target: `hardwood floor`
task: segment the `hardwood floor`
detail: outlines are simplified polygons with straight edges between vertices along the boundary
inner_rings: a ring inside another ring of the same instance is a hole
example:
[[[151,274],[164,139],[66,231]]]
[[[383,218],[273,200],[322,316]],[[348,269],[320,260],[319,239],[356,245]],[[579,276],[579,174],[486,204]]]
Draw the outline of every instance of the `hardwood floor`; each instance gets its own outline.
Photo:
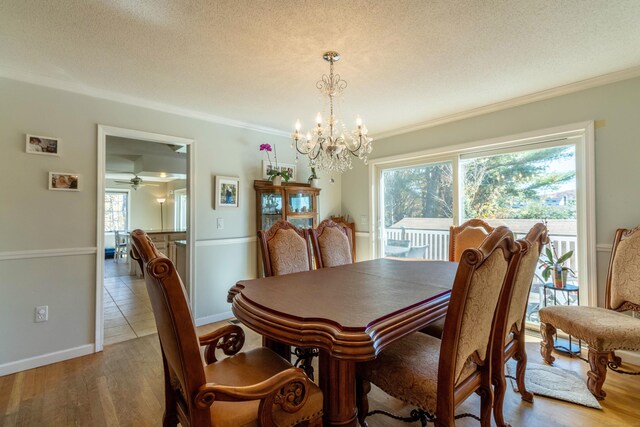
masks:
[[[163,376],[160,350],[156,333],[105,347],[104,352],[18,373],[0,378],[0,426],[160,426],[163,410]],[[608,394],[601,411],[547,398],[536,396],[533,404],[525,403],[508,387],[505,403],[505,419],[514,426],[623,426],[640,425],[640,377],[631,377],[609,372],[604,388]],[[384,409],[407,416],[411,408],[388,396],[374,387],[370,395],[371,409]],[[589,365],[579,360],[558,356],[557,366],[578,372],[584,377]],[[371,427],[409,425],[377,415],[367,419]],[[474,396],[457,409],[457,413],[469,412],[478,414],[480,400]],[[533,337],[527,346],[530,360],[540,363],[537,341]],[[245,348],[260,345],[260,337],[248,330]],[[460,419],[456,425],[477,427],[477,421],[470,419]],[[225,322],[199,327],[200,334],[215,329]]]

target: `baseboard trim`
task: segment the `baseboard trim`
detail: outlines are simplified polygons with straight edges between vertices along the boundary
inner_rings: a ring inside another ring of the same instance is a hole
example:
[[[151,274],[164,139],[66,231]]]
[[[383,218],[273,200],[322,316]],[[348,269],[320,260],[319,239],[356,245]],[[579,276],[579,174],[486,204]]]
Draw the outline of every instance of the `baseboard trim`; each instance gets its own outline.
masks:
[[[616,355],[622,358],[623,364],[628,363],[635,365],[636,367],[640,367],[640,352],[635,352],[623,350],[619,350],[621,351],[616,351]]]
[[[257,237],[253,236],[251,237],[229,238],[222,239],[200,240],[196,241],[196,247],[215,246],[225,245],[244,244],[253,243],[257,241]]]
[[[357,232],[355,233],[356,237],[365,238],[369,238],[370,236],[370,232]]]
[[[197,318],[195,322],[196,327],[202,326],[208,324],[217,322],[235,317],[231,311],[227,311],[229,312],[225,312],[213,315]]]
[[[613,244],[597,244],[596,247],[596,251],[599,252],[611,252]]]
[[[9,375],[18,372],[43,366],[59,362],[94,353],[94,344],[89,344],[45,354],[0,365],[0,376]]]
[[[11,260],[31,259],[36,258],[43,258],[54,257],[96,254],[97,248],[95,247],[84,247],[82,248],[71,248],[55,249],[12,251],[4,251],[0,252],[0,261]]]

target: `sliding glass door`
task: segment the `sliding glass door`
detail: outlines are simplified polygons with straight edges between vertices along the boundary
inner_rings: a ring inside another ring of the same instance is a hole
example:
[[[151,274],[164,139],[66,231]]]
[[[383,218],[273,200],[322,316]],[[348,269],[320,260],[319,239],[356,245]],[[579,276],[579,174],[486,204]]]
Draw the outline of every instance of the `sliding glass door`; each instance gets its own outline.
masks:
[[[551,242],[550,249],[556,258],[568,254],[565,264],[568,284],[579,287],[577,214],[576,203],[576,154],[574,144],[542,148],[520,147],[497,152],[473,153],[459,156],[462,181],[462,221],[472,218],[481,218],[494,227],[501,225],[508,226],[518,238],[523,238],[536,222],[546,221]],[[531,289],[527,311],[527,321],[539,323],[538,309],[551,301],[544,301],[545,295],[550,298],[553,292],[544,292],[544,284],[552,282],[552,277],[547,276],[541,263],[536,273]],[[577,303],[577,292],[554,292],[559,304]]]

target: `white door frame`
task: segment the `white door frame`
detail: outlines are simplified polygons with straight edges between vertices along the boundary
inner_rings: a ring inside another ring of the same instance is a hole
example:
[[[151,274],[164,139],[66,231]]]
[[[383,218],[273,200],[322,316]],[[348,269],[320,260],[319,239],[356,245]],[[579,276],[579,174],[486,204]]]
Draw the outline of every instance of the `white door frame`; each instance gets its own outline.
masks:
[[[97,145],[98,149],[97,174],[97,221],[96,290],[95,335],[95,352],[102,351],[104,339],[103,293],[104,283],[104,273],[103,269],[104,255],[104,203],[106,160],[106,140],[107,136],[121,137],[174,145],[187,145],[187,177],[188,201],[187,236],[187,257],[186,280],[189,288],[190,302],[193,308],[195,300],[195,270],[194,266],[195,256],[195,178],[195,139],[190,139],[98,124]]]

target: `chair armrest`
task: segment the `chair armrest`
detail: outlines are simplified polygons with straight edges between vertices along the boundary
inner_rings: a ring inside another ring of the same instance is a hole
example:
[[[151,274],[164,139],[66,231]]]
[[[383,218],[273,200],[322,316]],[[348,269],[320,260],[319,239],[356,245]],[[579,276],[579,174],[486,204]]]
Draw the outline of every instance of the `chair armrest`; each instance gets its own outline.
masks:
[[[206,346],[204,353],[206,365],[217,361],[215,354],[215,349],[222,349],[223,353],[228,356],[233,355],[240,351],[245,341],[245,337],[243,329],[236,325],[227,325],[223,327],[199,337],[199,342],[201,346]]]
[[[273,425],[272,416],[272,409],[274,405],[278,405],[285,411],[289,413],[297,412],[306,402],[309,395],[311,384],[303,369],[291,367],[259,383],[253,385],[240,387],[220,385],[212,383],[207,383],[201,386],[195,397],[195,405],[201,409],[207,409],[215,400],[227,401],[261,400],[259,410],[259,417],[260,425]]]

